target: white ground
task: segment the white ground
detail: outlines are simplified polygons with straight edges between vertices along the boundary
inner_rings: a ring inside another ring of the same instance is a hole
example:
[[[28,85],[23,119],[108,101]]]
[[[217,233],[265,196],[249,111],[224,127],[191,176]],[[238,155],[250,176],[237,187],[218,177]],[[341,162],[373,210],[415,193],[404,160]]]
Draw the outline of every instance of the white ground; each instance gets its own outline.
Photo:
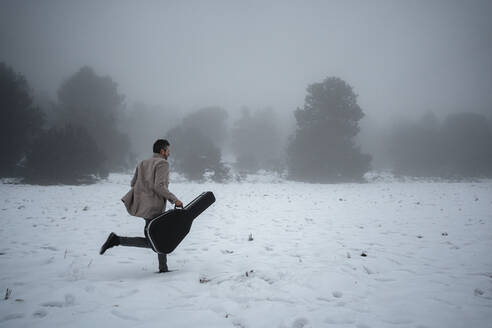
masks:
[[[149,249],[113,247],[103,257],[97,254],[110,231],[127,236],[142,236],[144,221],[127,215],[120,198],[127,191],[131,175],[112,175],[108,181],[89,186],[34,186],[0,183],[0,327],[352,327],[492,327],[492,183],[375,182],[364,184],[317,185],[290,182],[266,183],[197,184],[181,182],[171,184],[170,189],[186,203],[203,191],[212,190],[218,201],[196,220],[189,235],[168,259],[172,273],[157,274],[157,256]],[[8,299],[3,299],[8,288],[10,292]]]

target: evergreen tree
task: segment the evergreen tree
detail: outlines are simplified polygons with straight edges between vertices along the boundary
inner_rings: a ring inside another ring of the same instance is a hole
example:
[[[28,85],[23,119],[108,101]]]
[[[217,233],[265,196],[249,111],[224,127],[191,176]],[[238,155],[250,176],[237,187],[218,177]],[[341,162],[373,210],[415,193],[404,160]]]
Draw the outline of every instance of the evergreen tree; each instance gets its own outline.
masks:
[[[389,154],[393,160],[394,170],[396,174],[422,177],[431,176],[439,176],[442,174],[443,160],[443,145],[440,132],[440,124],[436,116],[431,112],[424,114],[417,122],[402,122],[394,126],[391,132],[391,136],[389,140]]]
[[[236,157],[236,166],[240,171],[249,172],[255,172],[260,169],[274,170],[279,169],[281,161],[282,146],[278,129],[275,119],[275,114],[273,110],[269,108],[256,111],[252,114],[248,108],[243,108],[241,117],[235,122],[231,132],[232,144],[232,149]]]
[[[443,123],[441,134],[441,140],[443,140],[443,154],[444,164],[442,170],[445,177],[457,178],[468,177],[492,177],[492,134],[487,123],[487,119],[484,115],[475,113],[458,113],[448,115]]]
[[[26,79],[4,63],[0,63],[0,114],[3,123],[0,132],[0,176],[8,176],[17,175],[17,165],[29,148],[33,140],[41,131],[44,119],[42,112],[32,104],[31,90]]]
[[[361,181],[365,172],[369,171],[371,157],[360,152],[353,139],[359,132],[358,122],[364,115],[357,102],[357,97],[351,86],[341,79],[336,77],[330,77],[319,83],[315,83],[308,86],[304,107],[296,110],[294,114],[297,122],[297,129],[288,146],[288,162],[289,176],[293,179],[305,181],[322,182]]]
[[[484,115],[475,113],[459,113],[447,115],[443,122],[439,123],[435,115],[428,113],[416,122],[404,122],[394,127],[390,140],[390,153],[394,162],[394,169],[397,174],[421,177],[435,177],[457,179],[465,178],[492,177],[492,133]]]
[[[203,135],[209,138],[214,145],[221,147],[223,144],[227,136],[227,132],[226,121],[228,117],[227,111],[220,107],[214,106],[202,108],[192,113],[183,118],[182,126],[189,130],[197,130]]]
[[[104,156],[88,133],[85,128],[67,125],[61,128],[54,127],[44,133],[35,141],[31,150],[27,156],[25,164],[25,173],[27,181],[32,183],[51,184],[63,183],[74,184],[91,182],[97,177],[103,177],[108,174],[103,167]]]
[[[127,135],[119,131],[118,125],[122,111],[124,96],[118,93],[117,84],[108,76],[105,77],[97,75],[92,68],[85,66],[67,80],[63,82],[58,92],[59,107],[58,110],[59,120],[61,125],[68,124],[74,124],[84,127],[105,154],[108,169],[115,170],[123,169],[129,167],[130,161],[130,142]]]
[[[174,165],[176,171],[183,173],[189,180],[203,180],[205,172],[210,172],[213,180],[221,182],[229,178],[228,169],[221,161],[221,151],[214,141],[225,129],[225,118],[223,110],[216,110],[216,107],[210,107],[190,114],[183,119],[182,123],[168,131],[166,138],[171,142],[171,160]]]

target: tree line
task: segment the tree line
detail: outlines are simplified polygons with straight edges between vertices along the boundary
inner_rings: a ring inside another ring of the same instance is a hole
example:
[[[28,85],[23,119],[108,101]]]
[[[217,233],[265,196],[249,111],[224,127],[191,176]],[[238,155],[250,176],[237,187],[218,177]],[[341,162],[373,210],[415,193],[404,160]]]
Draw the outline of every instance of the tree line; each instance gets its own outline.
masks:
[[[87,183],[106,177],[109,172],[126,171],[135,165],[142,148],[150,148],[155,139],[164,137],[171,142],[173,170],[180,172],[188,179],[198,181],[209,178],[220,183],[262,170],[284,173],[288,179],[310,182],[361,182],[371,167],[371,156],[362,152],[355,140],[360,130],[358,122],[365,116],[357,101],[357,96],[349,84],[338,77],[330,77],[307,86],[304,105],[294,110],[295,129],[288,138],[281,134],[276,113],[272,108],[253,110],[244,107],[230,128],[227,123],[230,114],[221,107],[205,107],[182,116],[171,108],[150,107],[144,104],[136,104],[128,111],[122,94],[118,90],[118,85],[111,77],[98,75],[91,67],[83,67],[60,84],[56,100],[44,104],[42,108],[35,103],[27,79],[4,63],[0,63],[0,111],[4,122],[0,140],[0,177],[20,176],[28,183]],[[394,170],[397,174],[416,176],[434,176],[451,178],[492,176],[492,122],[479,113],[449,114],[441,123],[434,115],[429,114],[414,122],[407,121],[395,126],[388,141],[388,147]],[[235,158],[234,164],[226,163],[223,157],[224,150],[229,150]]]
[[[132,158],[128,150],[129,138],[117,128],[119,115],[124,97],[118,92],[116,83],[109,77],[99,76],[90,67],[84,67],[62,83],[57,92],[57,100],[44,109],[34,104],[32,91],[25,77],[4,63],[0,63],[0,107],[3,124],[0,141],[0,168],[1,176],[11,176],[22,177],[25,182],[42,184],[61,183],[73,184],[90,182],[107,176],[110,171],[125,169]],[[51,116],[48,121],[47,114]]]
[[[417,120],[402,122],[395,126],[391,131],[388,146],[395,173],[406,176],[423,177],[436,177],[450,179],[492,177],[492,117],[488,118],[482,114],[469,112],[449,114],[440,121],[434,113],[430,112],[425,114]]]

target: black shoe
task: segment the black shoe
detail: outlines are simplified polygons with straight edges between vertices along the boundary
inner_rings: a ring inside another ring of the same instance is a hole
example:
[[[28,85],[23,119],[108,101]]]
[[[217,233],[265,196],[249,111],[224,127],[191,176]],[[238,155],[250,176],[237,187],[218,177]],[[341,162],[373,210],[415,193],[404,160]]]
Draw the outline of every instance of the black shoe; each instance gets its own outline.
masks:
[[[172,272],[167,268],[163,269],[159,269],[158,273],[161,273]]]
[[[110,233],[106,241],[102,246],[100,250],[100,253],[101,255],[109,248],[119,245],[119,238],[114,232]]]

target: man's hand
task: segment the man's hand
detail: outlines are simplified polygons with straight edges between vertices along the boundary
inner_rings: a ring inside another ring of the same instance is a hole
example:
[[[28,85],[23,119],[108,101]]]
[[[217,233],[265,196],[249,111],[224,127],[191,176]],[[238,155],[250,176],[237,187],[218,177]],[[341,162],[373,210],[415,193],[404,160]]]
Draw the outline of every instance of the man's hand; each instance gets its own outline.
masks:
[[[180,200],[176,200],[175,204],[174,202],[175,207],[181,207],[182,209],[183,205],[183,204]]]

